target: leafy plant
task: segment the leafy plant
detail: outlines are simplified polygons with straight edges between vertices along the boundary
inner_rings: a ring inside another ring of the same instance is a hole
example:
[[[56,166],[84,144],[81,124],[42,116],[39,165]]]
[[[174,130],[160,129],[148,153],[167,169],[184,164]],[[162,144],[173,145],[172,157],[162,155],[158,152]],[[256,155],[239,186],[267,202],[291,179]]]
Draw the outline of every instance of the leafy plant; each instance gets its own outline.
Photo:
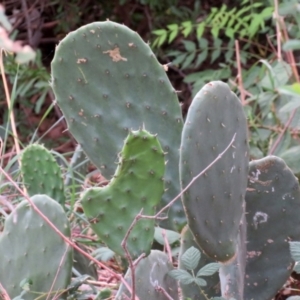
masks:
[[[204,17],[202,21],[197,24],[194,24],[190,21],[182,22],[180,25],[176,24],[169,24],[166,29],[153,30],[153,32],[157,37],[153,43],[153,47],[160,46],[165,42],[172,43],[181,33],[186,38],[190,35],[195,32],[198,39],[202,38],[205,30],[209,30],[214,38],[218,38],[223,34],[230,39],[233,39],[237,37],[242,38],[252,38],[261,30],[266,30],[266,21],[272,17],[273,7],[269,6],[265,7],[265,3],[248,0],[241,1],[240,8],[236,7],[230,8],[224,3],[220,8],[212,7],[210,12]]]
[[[195,274],[194,271],[197,267],[201,258],[201,252],[197,249],[195,247],[191,247],[182,255],[181,259],[184,265],[187,270],[179,269],[175,270],[171,270],[168,274],[173,278],[181,282],[182,284],[187,285],[194,283],[199,287],[200,292],[202,292],[201,287],[206,286],[206,280],[201,277],[203,277],[212,275],[218,271],[221,265],[218,263],[212,263],[208,264],[203,267]],[[216,300],[215,296],[213,299]]]
[[[4,64],[5,68],[5,72],[11,85],[13,85],[16,78],[18,83],[15,92],[15,102],[21,102],[25,107],[32,106],[31,102],[33,97],[35,98],[34,105],[34,111],[37,115],[41,112],[41,108],[43,105],[48,92],[49,92],[49,82],[50,78],[49,74],[47,70],[42,63],[41,52],[37,50],[37,55],[30,68],[26,64],[19,65],[14,61],[12,56],[8,55],[5,59]]]

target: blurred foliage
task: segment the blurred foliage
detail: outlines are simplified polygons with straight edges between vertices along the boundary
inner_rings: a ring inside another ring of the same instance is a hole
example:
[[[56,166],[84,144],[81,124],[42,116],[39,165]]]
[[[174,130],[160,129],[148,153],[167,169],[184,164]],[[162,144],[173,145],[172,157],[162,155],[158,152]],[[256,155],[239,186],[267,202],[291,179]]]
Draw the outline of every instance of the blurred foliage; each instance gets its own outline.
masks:
[[[7,78],[12,86],[16,77],[18,78],[15,94],[15,104],[22,102],[22,106],[30,107],[35,115],[44,114],[43,108],[49,91],[49,63],[54,52],[55,44],[65,35],[72,30],[87,23],[108,19],[122,23],[137,31],[144,39],[148,41],[162,63],[169,64],[169,76],[176,90],[180,90],[179,96],[185,114],[193,97],[204,84],[212,80],[222,80],[230,84],[232,88],[245,102],[245,109],[249,122],[251,157],[258,158],[273,153],[285,159],[296,174],[300,172],[300,156],[296,154],[300,149],[299,133],[300,129],[300,113],[296,110],[299,106],[298,75],[298,66],[293,66],[292,57],[299,62],[300,38],[300,0],[279,0],[279,21],[274,16],[274,0],[222,0],[168,0],[164,1],[154,0],[124,0],[104,1],[88,0],[82,1],[74,0],[66,1],[51,0],[36,4],[44,23],[54,22],[55,26],[43,31],[43,35],[55,41],[45,45],[41,42],[38,46],[37,56],[34,62],[26,66],[19,66],[8,58],[4,61]],[[12,34],[18,39],[20,34],[26,35],[26,27],[19,26]],[[12,6],[7,7],[13,21],[13,9],[22,11],[21,7]],[[282,37],[279,46],[276,34],[279,29]],[[242,87],[238,77],[238,67],[241,67]],[[283,59],[278,60],[278,50]],[[237,54],[236,41],[240,46]],[[238,54],[240,64],[236,63]],[[2,124],[6,123],[3,117]]]

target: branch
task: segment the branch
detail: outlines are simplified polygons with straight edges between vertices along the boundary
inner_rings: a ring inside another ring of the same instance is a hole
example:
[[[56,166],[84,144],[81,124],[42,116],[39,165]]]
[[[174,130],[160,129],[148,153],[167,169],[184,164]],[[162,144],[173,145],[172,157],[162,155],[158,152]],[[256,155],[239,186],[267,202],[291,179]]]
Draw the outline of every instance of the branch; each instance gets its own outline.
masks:
[[[164,288],[158,285],[155,289],[159,292],[163,294],[168,300],[174,300],[167,292]]]
[[[136,215],[132,223],[128,229],[121,243],[121,247],[124,249],[126,258],[127,258],[131,272],[131,280],[132,284],[131,289],[132,287],[131,296],[131,300],[135,300],[136,299],[135,294],[135,266],[138,264],[134,264],[131,256],[128,250],[127,245],[127,241],[132,230],[135,225],[141,217],[142,215],[143,208],[142,208],[138,215]],[[144,254],[142,254],[142,257],[144,257]],[[140,261],[141,257],[139,260]]]

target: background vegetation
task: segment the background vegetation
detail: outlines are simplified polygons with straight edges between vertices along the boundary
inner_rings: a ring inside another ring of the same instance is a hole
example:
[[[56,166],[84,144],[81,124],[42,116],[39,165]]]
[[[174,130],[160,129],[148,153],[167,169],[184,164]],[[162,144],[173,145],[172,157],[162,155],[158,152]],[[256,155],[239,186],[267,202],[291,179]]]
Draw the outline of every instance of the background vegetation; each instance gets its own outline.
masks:
[[[20,41],[25,45],[30,45],[36,52],[34,60],[26,64],[18,64],[13,56],[7,53],[3,54],[3,83],[0,87],[0,136],[3,141],[1,163],[9,169],[17,168],[15,154],[18,150],[18,144],[22,146],[34,141],[40,141],[67,160],[76,146],[76,142],[68,133],[61,113],[54,103],[53,95],[49,86],[50,63],[54,54],[55,45],[69,32],[87,23],[108,19],[122,23],[137,31],[143,38],[149,42],[161,62],[169,66],[169,77],[178,94],[182,107],[183,115],[185,115],[193,97],[206,82],[213,80],[222,80],[228,83],[241,99],[248,117],[251,152],[251,158],[260,158],[269,154],[274,154],[284,159],[299,178],[300,172],[300,111],[300,84],[298,63],[300,55],[300,2],[296,0],[275,1],[271,0],[202,0],[122,0],[104,1],[90,0],[50,1],[44,0],[36,1],[30,0],[14,1],[3,1],[10,26],[6,24],[0,12],[3,27],[7,29],[11,39]],[[3,36],[0,36],[0,46],[5,46]],[[286,299],[282,291],[276,299]],[[14,109],[14,121],[10,113],[12,105]],[[91,180],[99,180],[97,173]],[[292,283],[297,287],[298,281]],[[17,134],[13,134],[15,126]]]

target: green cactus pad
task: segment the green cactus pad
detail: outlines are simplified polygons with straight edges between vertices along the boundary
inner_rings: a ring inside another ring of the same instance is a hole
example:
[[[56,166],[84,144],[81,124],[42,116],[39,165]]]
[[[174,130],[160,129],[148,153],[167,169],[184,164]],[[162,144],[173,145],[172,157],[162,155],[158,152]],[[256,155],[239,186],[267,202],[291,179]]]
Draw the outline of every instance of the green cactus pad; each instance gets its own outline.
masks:
[[[154,215],[156,207],[160,201],[164,190],[164,186],[163,175],[165,171],[165,165],[164,154],[157,138],[144,130],[130,132],[125,141],[123,149],[120,155],[120,162],[113,179],[107,186],[100,188],[91,188],[84,193],[81,200],[84,211],[91,224],[94,231],[107,245],[113,251],[122,256],[124,255],[124,251],[121,245],[122,240],[137,214],[143,209],[143,215]],[[154,219],[141,219],[136,224],[129,236],[128,243],[128,248],[133,258],[143,253],[149,255],[154,236]]]
[[[282,159],[274,156],[270,156],[250,163],[249,180],[246,196],[247,240],[247,260],[245,280],[245,291],[244,300],[259,299],[268,300],[273,298],[277,292],[284,284],[292,272],[294,263],[291,257],[289,247],[289,241],[300,241],[300,193],[298,180]]]
[[[171,85],[163,67],[157,60],[150,47],[142,40],[138,34],[125,26],[109,21],[105,22],[97,22],[84,26],[66,36],[57,47],[52,64],[52,86],[58,104],[64,113],[69,129],[91,160],[109,181],[112,177],[123,141],[130,130],[144,126],[153,134],[158,134],[159,140],[166,155],[167,166],[165,176],[166,192],[163,197],[163,203],[166,204],[180,192],[178,171],[180,138],[183,123],[181,111],[175,90]],[[179,200],[170,210],[168,223],[164,223],[165,227],[173,228],[183,226],[185,218],[181,204]]]
[[[170,295],[173,300],[179,300],[178,289],[176,280],[172,278],[168,275],[168,272],[174,269],[173,266],[169,260],[167,255],[163,252],[156,250],[152,250],[150,255],[139,262],[135,270],[136,286],[136,294],[140,299],[155,300],[163,300],[167,299],[164,294],[156,290],[157,287],[161,287]],[[129,299],[131,294],[129,292],[126,287],[122,284],[120,287],[115,299],[118,300],[122,300]],[[131,272],[129,269],[125,275],[125,279],[131,287]]]
[[[41,145],[35,144],[31,144],[24,149],[21,158],[21,174],[23,178],[23,181],[29,196],[33,196],[37,194],[44,194],[57,201],[63,206],[65,202],[65,198],[64,183],[60,167],[57,163],[51,152]]]
[[[30,283],[28,292],[21,299],[30,300],[36,299],[45,300],[50,290],[54,294],[58,291],[59,296],[70,282],[73,258],[72,255],[72,248],[65,243],[58,235],[37,213],[29,204],[27,200],[23,200],[7,218],[5,222],[4,230],[0,238],[0,252],[1,256],[0,265],[0,281],[4,288],[12,299],[18,296],[22,291],[20,283],[26,281]],[[66,236],[70,237],[70,230],[68,220],[61,206],[54,200],[45,195],[36,195],[31,198],[34,203],[59,230]],[[55,298],[50,296],[48,299]],[[60,298],[64,298],[61,294]]]
[[[220,295],[221,291],[220,290],[220,282],[218,273],[213,274],[215,275],[205,277],[207,284],[206,286],[201,288],[202,290],[202,294],[199,287],[194,283],[188,285],[180,284],[181,289],[184,299],[189,298],[195,300],[205,300],[213,298],[211,297],[216,297]],[[186,269],[181,259],[182,254],[184,254],[189,247],[194,247],[198,249],[201,253],[201,258],[199,263],[196,269],[194,269],[194,274],[197,274],[198,271],[207,264],[215,262],[215,261],[205,255],[201,250],[195,241],[194,237],[186,224],[186,226],[183,229],[181,235],[182,236],[179,257],[179,269],[187,270]]]
[[[221,159],[216,163],[185,192],[182,198],[186,212],[189,226],[198,244],[207,255],[214,259],[222,262],[230,260],[236,253],[237,237],[244,204],[244,197],[247,185],[248,167],[248,150],[246,118],[241,103],[235,94],[231,92],[227,84],[219,81],[207,83],[196,95],[189,109],[182,135],[180,165],[181,187],[185,188],[191,181],[195,177],[217,158],[220,153],[224,151],[236,133],[235,141]]]

